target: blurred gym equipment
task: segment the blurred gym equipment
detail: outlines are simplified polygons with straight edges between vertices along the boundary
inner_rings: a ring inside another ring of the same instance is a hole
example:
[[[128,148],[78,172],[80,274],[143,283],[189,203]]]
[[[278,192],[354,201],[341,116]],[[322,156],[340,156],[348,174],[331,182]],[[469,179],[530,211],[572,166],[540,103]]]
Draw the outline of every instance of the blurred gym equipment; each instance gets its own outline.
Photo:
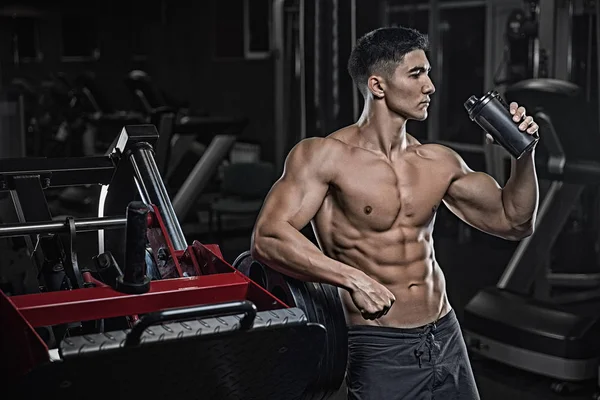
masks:
[[[539,209],[534,234],[521,242],[496,287],[481,290],[466,306],[463,326],[467,343],[472,352],[513,366],[560,380],[554,389],[564,390],[564,382],[579,382],[597,377],[600,352],[600,268],[597,256],[582,253],[576,246],[565,245],[556,239],[564,233],[574,208],[581,207],[582,195],[586,189],[591,189],[596,195],[591,207],[593,217],[589,218],[588,228],[567,244],[581,243],[590,238],[585,248],[597,247],[600,222],[596,211],[598,187],[600,183],[600,158],[597,151],[600,145],[600,134],[597,115],[585,99],[583,91],[573,83],[551,79],[533,79],[520,82],[506,89],[506,99],[523,104],[540,126],[541,137],[536,156],[536,164],[540,178],[550,183]],[[576,226],[583,226],[587,221],[576,219]]]
[[[319,285],[300,285],[261,265],[263,276],[255,274],[260,269],[245,255],[241,256],[236,269],[224,261],[218,246],[186,242],[154,159],[153,148],[159,138],[152,125],[125,126],[106,156],[50,159],[0,159],[0,189],[11,193],[20,223],[0,225],[0,237],[22,236],[41,243],[28,249],[42,262],[31,266],[39,275],[40,294],[0,293],[0,318],[3,322],[0,338],[0,350],[3,355],[0,369],[11,398],[31,398],[56,395],[64,399],[80,399],[83,392],[88,399],[134,396],[151,399],[185,397],[198,398],[275,399],[298,398],[314,400],[330,398],[341,386],[345,371],[347,346],[345,320],[336,290]],[[43,198],[44,188],[91,183],[103,185],[98,217],[52,221]],[[77,232],[98,230],[99,252],[89,263],[77,256]],[[108,364],[111,370],[109,383],[98,384],[98,378],[105,375]],[[149,275],[152,270],[157,271],[153,281]]]
[[[176,115],[172,113],[166,113],[161,116],[159,129],[161,137],[157,146],[157,161],[159,169],[164,175],[169,189],[174,193],[173,206],[177,217],[183,220],[187,217],[191,209],[196,203],[221,164],[225,160],[237,139],[249,122],[246,117],[186,116],[177,119]],[[194,144],[201,144],[202,148],[197,159],[191,169],[186,169],[182,175],[181,170],[182,159]],[[175,182],[175,176],[185,176],[183,180]]]

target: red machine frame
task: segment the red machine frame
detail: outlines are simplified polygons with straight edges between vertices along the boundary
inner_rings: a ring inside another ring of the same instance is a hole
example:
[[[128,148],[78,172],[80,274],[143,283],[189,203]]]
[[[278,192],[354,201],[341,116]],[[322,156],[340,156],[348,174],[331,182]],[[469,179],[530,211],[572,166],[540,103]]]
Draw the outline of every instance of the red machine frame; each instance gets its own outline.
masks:
[[[50,361],[49,348],[33,328],[82,321],[90,321],[122,316],[138,315],[160,310],[250,299],[260,311],[290,307],[234,268],[225,261],[217,245],[203,245],[196,241],[184,251],[175,251],[158,208],[153,205],[153,212],[148,214],[148,237],[152,236],[153,250],[159,250],[154,246],[166,245],[179,274],[176,278],[151,281],[149,292],[141,294],[124,294],[93,278],[89,272],[84,273],[84,281],[96,285],[88,288],[23,295],[7,296],[0,290],[0,315],[3,322],[3,338],[0,337],[0,348],[5,364],[0,369],[6,369],[10,380],[24,375],[39,365]],[[183,277],[184,271],[193,276]]]

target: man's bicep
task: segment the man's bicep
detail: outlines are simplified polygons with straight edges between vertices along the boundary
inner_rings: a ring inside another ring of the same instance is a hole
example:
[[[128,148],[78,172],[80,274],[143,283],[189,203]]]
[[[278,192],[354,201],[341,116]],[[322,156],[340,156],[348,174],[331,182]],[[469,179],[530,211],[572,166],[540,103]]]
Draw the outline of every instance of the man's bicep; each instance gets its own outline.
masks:
[[[501,207],[501,203],[502,189],[494,179],[486,173],[480,172],[466,172],[451,183],[448,189],[444,200],[448,203],[457,208],[467,210],[473,208],[477,210],[492,210]]]
[[[275,184],[265,200],[258,222],[259,225],[268,225],[272,222],[287,222],[297,229],[301,229],[308,224],[318,211],[327,193],[331,173],[330,168],[331,155],[327,151],[329,142],[323,142],[327,139],[314,138],[302,141],[294,147],[286,159],[284,174]]]
[[[308,178],[300,180],[289,177],[284,177],[275,184],[265,200],[259,219],[259,223],[280,222],[285,222],[289,223],[294,227],[299,230],[308,224],[319,210],[328,190],[328,184],[321,182],[316,178]]]
[[[444,202],[452,212],[465,222],[482,230],[487,231],[494,226],[501,225],[504,215],[502,200],[502,189],[495,179],[489,175],[483,172],[477,172],[470,169],[458,154],[454,153],[451,165],[456,172],[454,178],[450,184],[444,198]]]

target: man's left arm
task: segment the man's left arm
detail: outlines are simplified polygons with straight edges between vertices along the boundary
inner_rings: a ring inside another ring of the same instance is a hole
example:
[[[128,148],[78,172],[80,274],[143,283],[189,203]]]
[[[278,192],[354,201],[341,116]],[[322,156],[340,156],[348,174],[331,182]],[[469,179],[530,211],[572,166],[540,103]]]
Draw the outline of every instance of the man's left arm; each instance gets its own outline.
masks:
[[[457,153],[451,152],[451,162],[458,172],[450,185],[444,198],[444,202],[452,212],[468,224],[484,232],[510,240],[519,240],[530,235],[533,231],[539,200],[539,190],[534,157],[534,149],[529,153],[524,155],[518,160],[512,159],[511,175],[503,189],[489,174],[472,171]],[[519,129],[532,135],[537,132],[538,127],[531,117],[525,115],[525,109],[511,102],[511,113],[515,122],[521,121]]]

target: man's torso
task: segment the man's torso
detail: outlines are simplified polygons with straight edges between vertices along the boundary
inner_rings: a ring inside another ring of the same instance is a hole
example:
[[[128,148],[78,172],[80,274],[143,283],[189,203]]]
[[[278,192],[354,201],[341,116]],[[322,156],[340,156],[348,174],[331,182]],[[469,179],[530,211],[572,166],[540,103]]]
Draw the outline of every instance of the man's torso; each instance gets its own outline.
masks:
[[[342,131],[340,135],[330,137],[346,143],[337,147],[343,154],[336,154],[336,173],[323,204],[312,222],[319,244],[326,255],[363,271],[390,289],[396,297],[396,302],[387,315],[375,321],[368,321],[363,319],[346,291],[340,291],[349,325],[367,324],[400,327],[415,327],[429,323],[446,314],[451,309],[446,297],[444,276],[435,258],[432,236],[436,213],[453,178],[453,172],[444,161],[437,145],[421,145],[410,137],[408,148],[389,159],[380,154],[354,145]]]

